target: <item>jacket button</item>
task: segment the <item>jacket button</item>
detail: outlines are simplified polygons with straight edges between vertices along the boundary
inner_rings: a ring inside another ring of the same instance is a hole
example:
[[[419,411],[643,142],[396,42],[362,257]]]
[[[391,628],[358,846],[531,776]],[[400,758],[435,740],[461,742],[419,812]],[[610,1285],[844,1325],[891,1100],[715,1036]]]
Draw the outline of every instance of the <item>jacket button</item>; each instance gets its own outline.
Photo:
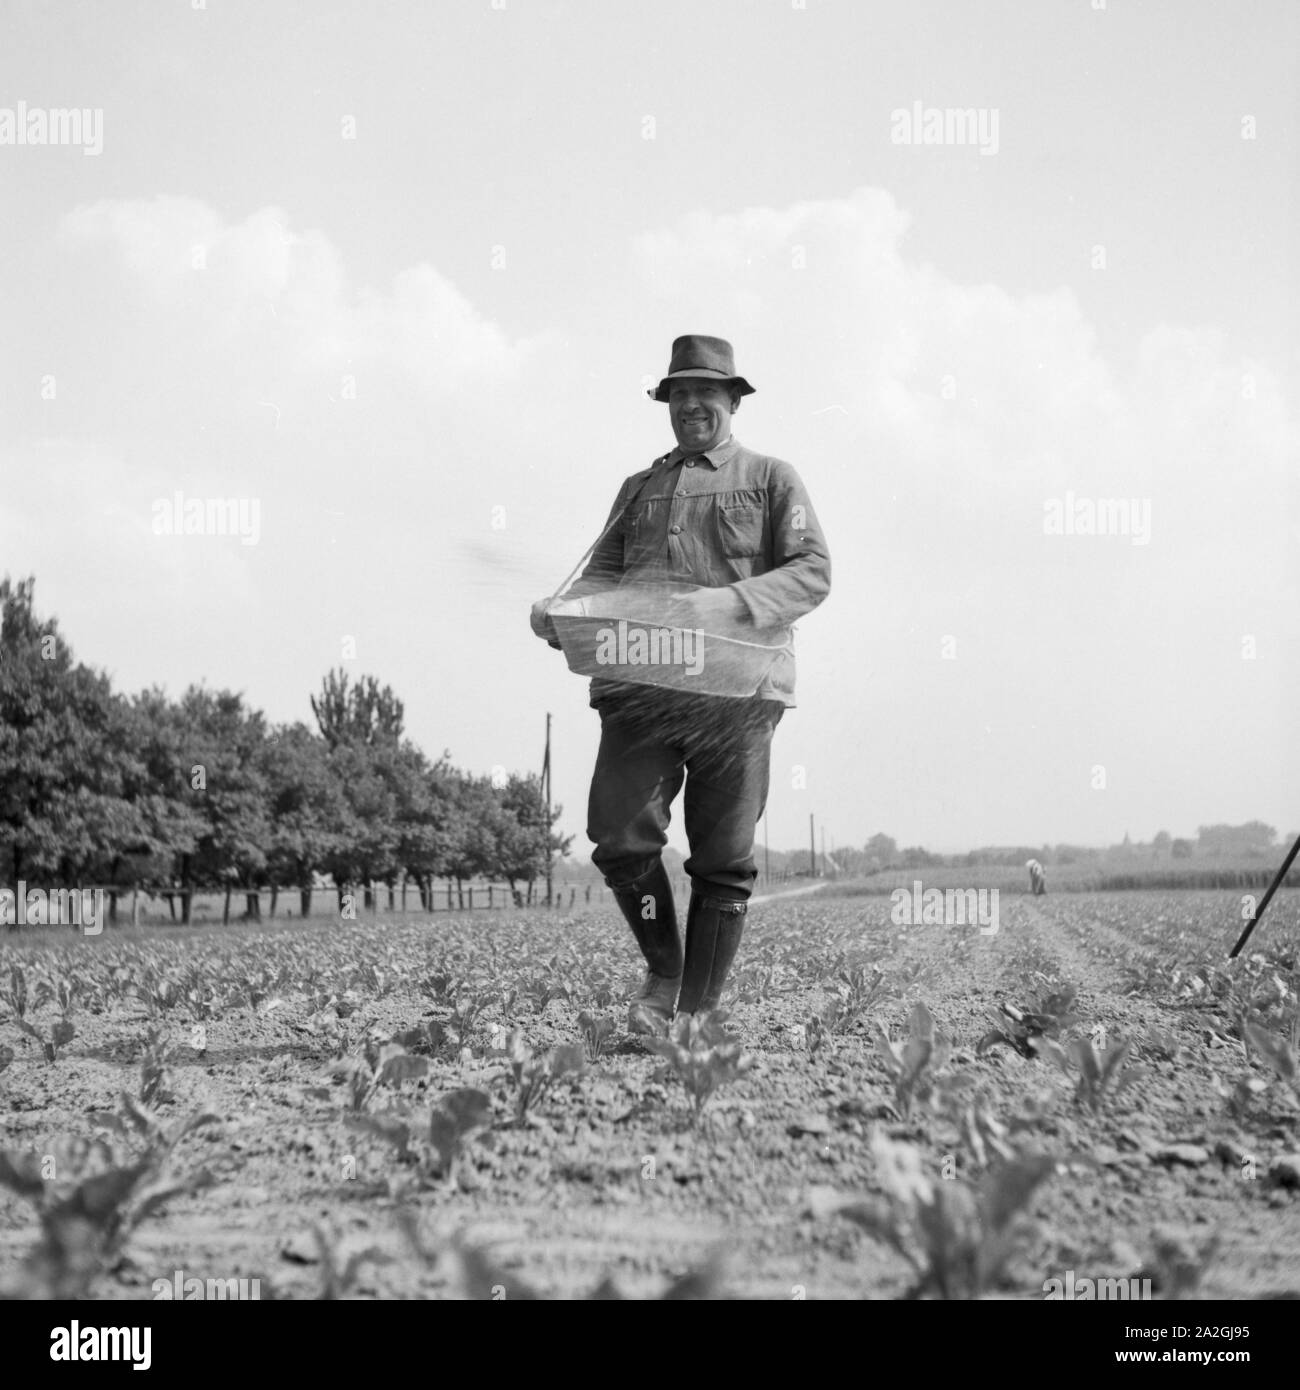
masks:
[[[679,534],[681,530],[680,525],[674,525],[670,528],[672,534]]]

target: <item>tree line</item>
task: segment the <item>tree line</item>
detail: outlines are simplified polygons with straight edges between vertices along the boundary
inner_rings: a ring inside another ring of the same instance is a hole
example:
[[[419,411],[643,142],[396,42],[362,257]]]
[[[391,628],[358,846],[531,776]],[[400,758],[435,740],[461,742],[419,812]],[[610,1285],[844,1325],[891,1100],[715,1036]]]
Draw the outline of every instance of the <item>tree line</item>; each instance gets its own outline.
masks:
[[[0,881],[162,889],[180,894],[185,922],[194,892],[245,893],[249,915],[260,915],[260,892],[299,891],[306,916],[314,882],[327,875],[341,898],[356,892],[370,908],[375,885],[413,884],[429,909],[435,881],[505,880],[518,902],[530,901],[554,854],[565,854],[573,839],[554,833],[562,807],[547,808],[537,774],[475,775],[452,765],[448,751],[432,761],[405,736],[403,702],[370,675],[353,682],[342,668],[327,674],[311,703],[316,724],[272,725],[238,693],[192,685],[175,701],[158,687],[129,696],[113,691],[109,677],[75,661],[54,620],[39,618],[33,604],[34,579],[0,581]]]

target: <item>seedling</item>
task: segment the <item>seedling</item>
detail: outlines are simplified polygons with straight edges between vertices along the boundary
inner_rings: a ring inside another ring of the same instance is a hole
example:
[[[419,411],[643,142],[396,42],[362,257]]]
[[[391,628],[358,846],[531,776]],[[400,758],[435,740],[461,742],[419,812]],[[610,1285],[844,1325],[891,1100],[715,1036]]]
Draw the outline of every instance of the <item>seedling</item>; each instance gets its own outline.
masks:
[[[740,1040],[724,1030],[725,1015],[718,1010],[700,1015],[682,1016],[674,1019],[666,1038],[646,1038],[646,1047],[668,1060],[682,1081],[693,1104],[692,1123],[697,1124],[708,1100],[719,1088],[738,1079],[753,1067],[753,1059],[742,1052]]]
[[[503,1051],[513,1074],[516,1086],[516,1123],[526,1125],[529,1109],[539,1102],[555,1081],[567,1074],[581,1074],[586,1066],[582,1047],[576,1044],[553,1047],[543,1055],[535,1054],[518,1029],[511,1031],[506,1040]]]
[[[463,1156],[467,1144],[471,1137],[491,1123],[491,1100],[487,1093],[475,1088],[459,1088],[444,1096],[432,1110],[429,1129],[429,1141],[438,1158],[440,1170],[449,1182],[454,1180],[455,1166]]]
[[[1079,1021],[1079,1016],[1071,1011],[1076,992],[1075,986],[1048,984],[1024,1009],[1003,1000],[994,1018],[997,1026],[981,1039],[976,1050],[978,1056],[999,1045],[1005,1044],[1030,1059],[1043,1055],[1057,1056],[1061,1049],[1052,1047],[1063,1030]]]
[[[163,1171],[179,1142],[194,1129],[220,1121],[212,1114],[194,1114],[165,1131],[151,1113],[124,1093],[121,1099],[125,1119],[110,1113],[92,1113],[92,1120],[123,1138],[133,1131],[145,1140],[145,1150],[134,1157],[102,1139],[71,1144],[64,1161],[75,1173],[71,1179],[45,1178],[39,1157],[0,1150],[0,1183],[32,1202],[40,1215],[41,1238],[23,1262],[21,1287],[27,1294],[56,1299],[85,1298],[94,1280],[117,1263],[130,1236],[141,1223],[175,1197],[195,1193],[216,1182],[209,1170],[201,1168],[177,1180],[164,1180]]]
[[[952,1076],[935,1079],[929,1099],[930,1106],[934,1113],[948,1119],[956,1128],[961,1140],[971,1152],[977,1167],[984,1169],[994,1156],[1008,1162],[1017,1156],[1014,1146],[1008,1142],[1010,1128],[995,1116],[978,1092],[978,1081],[971,1073],[962,1072]]]
[[[833,1031],[820,1014],[814,1014],[807,1019],[803,1027],[805,1044],[810,1058],[815,1058],[818,1053],[824,1049],[832,1053],[835,1049]]]
[[[940,1069],[946,1062],[951,1050],[950,1040],[936,1032],[933,1018],[924,1004],[916,1003],[911,1014],[907,1041],[899,1043],[891,1042],[887,1032],[878,1025],[876,1038],[877,1050],[889,1074],[895,1090],[894,1107],[901,1118],[908,1118],[914,1098],[928,1099],[934,1079],[925,1074]]]
[[[1296,1098],[1300,1100],[1300,1065],[1297,1061],[1297,1034],[1300,1030],[1300,1015],[1292,1022],[1290,1039],[1268,1029],[1261,1018],[1249,1019],[1243,1016],[1239,1023],[1239,1030],[1249,1053],[1252,1048],[1290,1089]]]
[[[164,1041],[160,1029],[151,1029],[145,1041],[145,1047],[141,1060],[141,1078],[139,1100],[147,1107],[173,1099],[167,1085],[171,1080],[170,1065],[176,1055],[176,1048]]]
[[[1147,1075],[1146,1067],[1126,1067],[1125,1063],[1131,1053],[1133,1045],[1131,1040],[1116,1042],[1113,1046],[1095,1048],[1091,1039],[1075,1039],[1069,1046],[1068,1056],[1079,1068],[1079,1079],[1075,1095],[1076,1103],[1086,1103],[1094,1114],[1100,1112],[1107,1100],[1116,1098],[1132,1085]]]
[[[1024,1213],[1039,1185],[1055,1171],[1058,1160],[1045,1154],[1008,1161],[985,1175],[976,1187],[957,1179],[934,1182],[924,1171],[921,1153],[912,1146],[894,1143],[877,1131],[871,1142],[886,1195],[885,1201],[821,1196],[814,1202],[814,1214],[838,1213],[853,1221],[906,1259],[919,1276],[904,1298],[919,1298],[931,1294],[944,1299],[974,1299],[997,1287],[1008,1264],[1036,1231]]]
[[[75,1027],[68,1019],[60,1019],[54,1022],[47,1039],[45,1033],[24,1019],[20,1018],[15,1021],[20,1030],[33,1038],[41,1045],[44,1057],[48,1063],[53,1064],[57,1059],[58,1050],[67,1045],[75,1036]]]
[[[584,1010],[578,1017],[578,1023],[584,1038],[587,1059],[594,1062],[602,1056],[607,1043],[616,1031],[614,1020],[607,1016],[595,1016]]]

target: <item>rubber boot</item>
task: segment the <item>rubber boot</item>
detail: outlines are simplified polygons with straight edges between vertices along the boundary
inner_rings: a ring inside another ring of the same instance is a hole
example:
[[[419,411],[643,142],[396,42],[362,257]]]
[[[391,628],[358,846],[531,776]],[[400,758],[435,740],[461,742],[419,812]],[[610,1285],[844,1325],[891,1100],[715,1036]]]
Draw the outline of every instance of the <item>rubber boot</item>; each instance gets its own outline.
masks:
[[[679,1017],[716,1008],[742,939],[748,904],[709,897],[693,890],[688,910],[684,958],[684,970],[677,1011]]]
[[[671,1020],[683,969],[683,954],[671,884],[661,860],[655,867],[630,884],[614,888],[613,893],[633,933],[647,966],[646,976],[629,1009],[628,1030],[633,1033],[657,1035],[665,1033]]]

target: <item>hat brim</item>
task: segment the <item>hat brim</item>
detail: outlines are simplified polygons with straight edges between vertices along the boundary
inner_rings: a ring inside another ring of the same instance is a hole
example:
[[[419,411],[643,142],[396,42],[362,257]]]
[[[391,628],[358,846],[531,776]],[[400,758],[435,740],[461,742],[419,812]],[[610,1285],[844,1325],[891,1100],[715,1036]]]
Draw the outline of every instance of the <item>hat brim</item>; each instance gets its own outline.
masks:
[[[738,386],[742,395],[755,394],[755,388],[750,385],[745,378],[707,369],[692,369],[671,374],[660,381],[658,386],[646,393],[649,399],[666,404],[668,398],[666,391],[669,381],[693,378],[732,383]]]

